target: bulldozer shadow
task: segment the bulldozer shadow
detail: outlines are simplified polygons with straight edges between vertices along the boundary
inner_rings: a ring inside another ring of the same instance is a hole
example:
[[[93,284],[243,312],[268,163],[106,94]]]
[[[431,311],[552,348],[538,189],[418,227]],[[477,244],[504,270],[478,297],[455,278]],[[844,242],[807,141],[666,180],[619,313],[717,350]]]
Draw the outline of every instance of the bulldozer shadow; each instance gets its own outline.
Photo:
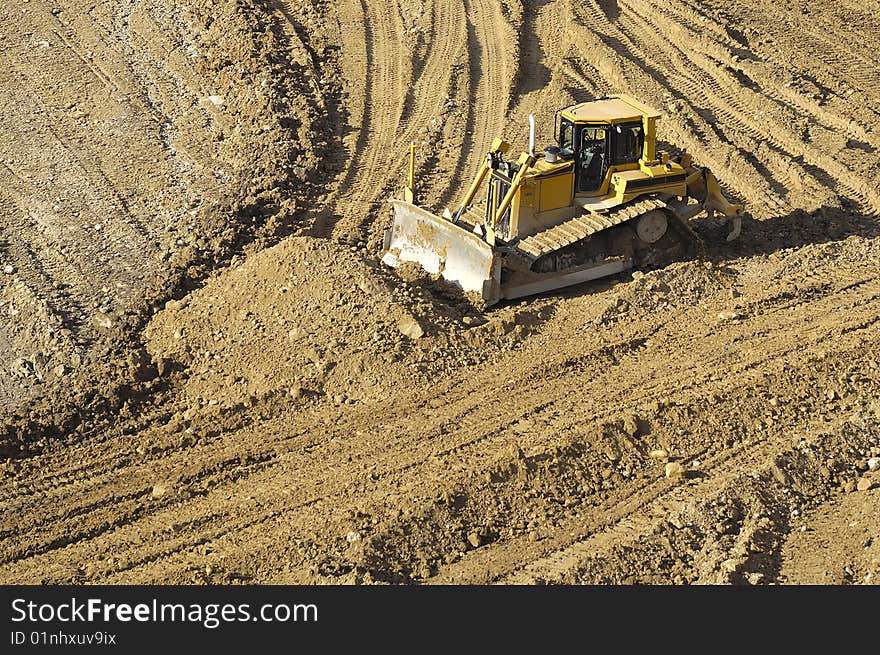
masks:
[[[724,241],[723,233],[716,222],[703,219],[694,221],[693,227],[706,243],[708,254],[715,262],[759,255],[765,255],[809,245],[841,241],[850,237],[873,238],[880,236],[880,219],[845,206],[841,207],[821,207],[812,211],[797,209],[785,215],[763,219],[757,219],[748,215],[743,218],[742,231],[738,239],[729,243]]]
[[[869,238],[880,238],[880,218],[867,215],[854,209],[845,207],[822,207],[810,212],[798,209],[788,214],[764,219],[757,219],[748,215],[743,217],[742,231],[738,239],[729,243],[725,239],[729,229],[723,217],[695,219],[690,224],[705,246],[703,257],[720,266],[738,259],[769,255],[810,245],[842,241],[850,237]],[[550,291],[535,297],[569,298],[607,291],[630,277],[631,270],[616,275]],[[691,252],[678,261],[696,260],[701,257],[695,252]],[[500,302],[499,307],[519,304],[520,300],[507,300]]]

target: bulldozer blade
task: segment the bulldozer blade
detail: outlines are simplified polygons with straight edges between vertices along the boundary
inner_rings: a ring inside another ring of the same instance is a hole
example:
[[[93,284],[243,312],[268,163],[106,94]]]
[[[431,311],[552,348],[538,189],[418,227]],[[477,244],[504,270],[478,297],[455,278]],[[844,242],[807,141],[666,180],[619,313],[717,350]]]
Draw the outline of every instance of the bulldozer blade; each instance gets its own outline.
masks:
[[[492,304],[500,299],[500,265],[496,265],[496,257],[493,248],[477,235],[456,224],[405,201],[394,199],[392,203],[393,222],[391,227],[385,234],[383,263],[395,268],[404,262],[418,263],[427,273],[439,274],[445,279],[460,286],[463,290],[480,294],[486,303]]]

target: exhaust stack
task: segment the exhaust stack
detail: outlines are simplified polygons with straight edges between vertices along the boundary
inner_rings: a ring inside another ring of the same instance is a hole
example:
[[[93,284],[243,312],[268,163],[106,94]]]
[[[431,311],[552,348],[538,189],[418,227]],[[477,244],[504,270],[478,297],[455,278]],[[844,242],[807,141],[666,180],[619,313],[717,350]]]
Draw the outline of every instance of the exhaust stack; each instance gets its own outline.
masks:
[[[535,155],[535,118],[533,114],[529,114],[529,155],[533,158]]]

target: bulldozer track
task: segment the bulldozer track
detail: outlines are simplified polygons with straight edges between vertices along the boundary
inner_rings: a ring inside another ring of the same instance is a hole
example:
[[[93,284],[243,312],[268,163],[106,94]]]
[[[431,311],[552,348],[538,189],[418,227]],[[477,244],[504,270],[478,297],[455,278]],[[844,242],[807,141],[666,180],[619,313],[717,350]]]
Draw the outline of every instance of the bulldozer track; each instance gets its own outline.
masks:
[[[528,258],[535,259],[617,225],[621,224],[651,210],[666,207],[662,201],[650,198],[617,207],[604,214],[586,213],[527,237],[519,242],[516,246],[519,251]]]

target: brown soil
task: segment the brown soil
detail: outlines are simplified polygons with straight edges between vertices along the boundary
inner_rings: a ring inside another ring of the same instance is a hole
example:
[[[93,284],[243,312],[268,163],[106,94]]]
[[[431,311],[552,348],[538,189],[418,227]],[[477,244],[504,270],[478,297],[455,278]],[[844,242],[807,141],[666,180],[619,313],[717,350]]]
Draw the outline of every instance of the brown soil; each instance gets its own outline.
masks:
[[[0,287],[0,391],[6,408],[0,418],[0,582],[107,583],[876,583],[880,574],[880,474],[867,463],[880,455],[880,195],[878,189],[880,85],[870,53],[880,47],[876,2],[684,2],[586,1],[281,2],[272,0],[104,2],[13,0],[0,9],[0,218],[3,222]],[[376,258],[388,217],[386,199],[400,190],[410,141],[417,143],[420,199],[437,210],[454,203],[493,136],[525,146],[529,112],[539,116],[539,141],[549,142],[556,108],[608,92],[627,92],[664,111],[659,138],[694,154],[750,212],[739,243],[711,247],[703,261],[685,261],[486,310],[418,271],[389,271]],[[847,29],[857,19],[865,46],[855,50]]]

